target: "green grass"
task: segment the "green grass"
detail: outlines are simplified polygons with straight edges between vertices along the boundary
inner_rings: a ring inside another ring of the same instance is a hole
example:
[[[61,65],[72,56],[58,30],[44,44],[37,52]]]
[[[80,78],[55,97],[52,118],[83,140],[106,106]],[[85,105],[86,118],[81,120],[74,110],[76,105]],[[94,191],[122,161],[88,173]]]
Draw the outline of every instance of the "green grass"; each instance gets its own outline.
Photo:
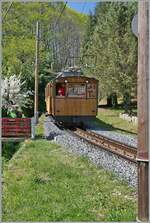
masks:
[[[55,144],[42,139],[36,139],[35,141],[27,140],[23,143],[18,151],[4,168],[3,175],[4,179],[3,196],[3,221],[135,221],[136,217],[136,191],[125,183],[120,181],[110,173],[101,168],[97,168],[89,162],[86,158],[77,156],[72,154]],[[37,134],[41,136],[43,129],[42,124],[40,123],[37,130]]]
[[[36,138],[43,138],[44,132],[44,125],[45,115],[42,115],[39,120],[38,124],[36,128],[35,135],[36,133]]]
[[[120,118],[119,119],[119,114],[123,112],[125,110],[119,109],[110,109],[107,108],[103,109],[99,109],[97,118],[96,123],[101,126],[109,130],[112,130],[126,134],[137,134],[137,125],[136,125],[132,123],[127,121]]]

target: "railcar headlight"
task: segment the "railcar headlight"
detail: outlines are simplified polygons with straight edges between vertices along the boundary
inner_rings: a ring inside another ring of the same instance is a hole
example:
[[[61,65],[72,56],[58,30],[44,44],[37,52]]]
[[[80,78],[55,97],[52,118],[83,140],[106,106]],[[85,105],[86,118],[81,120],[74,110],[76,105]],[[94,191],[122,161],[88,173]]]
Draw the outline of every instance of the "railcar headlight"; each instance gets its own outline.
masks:
[[[65,84],[66,83],[69,81],[65,80]]]

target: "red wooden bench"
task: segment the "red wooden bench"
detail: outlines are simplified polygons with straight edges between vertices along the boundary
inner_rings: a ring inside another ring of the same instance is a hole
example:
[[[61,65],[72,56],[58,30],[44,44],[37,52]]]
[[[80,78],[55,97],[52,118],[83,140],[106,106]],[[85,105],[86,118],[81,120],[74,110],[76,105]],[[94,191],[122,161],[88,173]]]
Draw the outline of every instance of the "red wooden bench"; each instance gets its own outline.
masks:
[[[27,138],[31,137],[32,131],[32,125],[31,118],[2,118],[2,137],[7,137],[14,138],[12,137],[19,138]]]

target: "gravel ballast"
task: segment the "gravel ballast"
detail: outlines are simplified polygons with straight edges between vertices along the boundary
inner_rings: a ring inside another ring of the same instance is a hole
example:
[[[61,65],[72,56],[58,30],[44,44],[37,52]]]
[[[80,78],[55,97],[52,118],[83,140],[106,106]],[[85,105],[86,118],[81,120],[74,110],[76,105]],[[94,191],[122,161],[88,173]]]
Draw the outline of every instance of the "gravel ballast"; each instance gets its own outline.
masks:
[[[57,143],[62,146],[69,151],[79,155],[82,155],[88,157],[91,162],[98,166],[100,166],[106,169],[107,170],[112,171],[116,175],[123,180],[127,181],[131,186],[137,186],[137,168],[136,164],[127,161],[122,158],[121,158],[116,155],[104,150],[104,149],[98,147],[91,144],[76,136],[69,131],[59,129],[54,123],[50,117],[48,117],[44,124],[45,133],[45,137],[48,139],[53,140]]]
[[[92,125],[88,125],[87,130],[93,131],[94,132],[98,134],[100,134],[107,137],[118,141],[126,144],[130,146],[137,147],[137,136],[129,135],[122,134],[114,131],[104,129],[97,126],[93,124]]]

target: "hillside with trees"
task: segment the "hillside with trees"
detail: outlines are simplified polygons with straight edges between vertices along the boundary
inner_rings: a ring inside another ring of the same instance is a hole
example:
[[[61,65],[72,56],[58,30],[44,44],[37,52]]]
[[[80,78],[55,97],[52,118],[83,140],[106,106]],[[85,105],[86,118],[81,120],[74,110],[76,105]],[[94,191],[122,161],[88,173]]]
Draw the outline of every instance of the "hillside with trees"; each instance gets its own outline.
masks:
[[[25,81],[24,89],[33,92],[31,99],[33,99],[34,91],[34,75],[35,53],[35,42],[36,22],[39,21],[40,25],[40,51],[39,49],[40,61],[39,96],[40,106],[39,111],[41,112],[45,111],[44,101],[45,87],[46,83],[54,77],[56,72],[60,71],[64,67],[68,57],[75,56],[79,56],[85,30],[87,20],[87,16],[77,12],[68,7],[65,7],[65,3],[61,2],[25,3],[21,3],[13,2],[10,8],[10,3],[2,3],[3,17],[3,31],[2,35],[3,39],[2,43],[3,47],[3,78],[15,75],[20,77],[21,81]],[[22,108],[26,116],[33,116],[33,103],[31,107],[26,109],[22,107]]]
[[[36,22],[39,21],[40,25],[40,50],[39,94],[39,112],[45,112],[44,91],[46,83],[52,79],[58,71],[68,65],[72,65],[78,61],[70,60],[68,64],[68,58],[75,57],[83,57],[84,71],[85,75],[93,76],[99,80],[99,99],[106,98],[109,103],[116,107],[117,101],[117,97],[122,98],[124,102],[126,111],[130,103],[132,97],[136,98],[137,90],[137,39],[132,32],[131,27],[131,22],[134,15],[137,11],[137,2],[126,3],[102,2],[97,3],[94,14],[88,16],[77,12],[68,7],[64,2],[21,3],[13,2],[10,8],[10,3],[2,3],[3,15],[3,30],[2,34],[3,56],[3,79],[15,75],[19,77],[21,82],[25,81],[22,92],[31,92],[30,97],[32,105],[26,108],[22,106],[25,116],[33,116],[34,82],[35,56],[35,40]]]
[[[94,15],[90,15],[90,19],[87,28],[87,34],[84,43],[82,51],[83,56],[86,55],[92,55],[92,57],[84,57],[84,62],[87,66],[85,72],[89,75],[94,76],[99,79],[99,84],[100,98],[107,97],[108,99],[110,95],[117,95],[118,97],[122,97],[125,103],[130,103],[131,97],[136,97],[137,91],[137,39],[132,32],[131,27],[131,22],[133,17],[137,12],[137,2],[118,3],[120,2],[115,3],[113,2],[109,3],[103,2],[97,4]]]

